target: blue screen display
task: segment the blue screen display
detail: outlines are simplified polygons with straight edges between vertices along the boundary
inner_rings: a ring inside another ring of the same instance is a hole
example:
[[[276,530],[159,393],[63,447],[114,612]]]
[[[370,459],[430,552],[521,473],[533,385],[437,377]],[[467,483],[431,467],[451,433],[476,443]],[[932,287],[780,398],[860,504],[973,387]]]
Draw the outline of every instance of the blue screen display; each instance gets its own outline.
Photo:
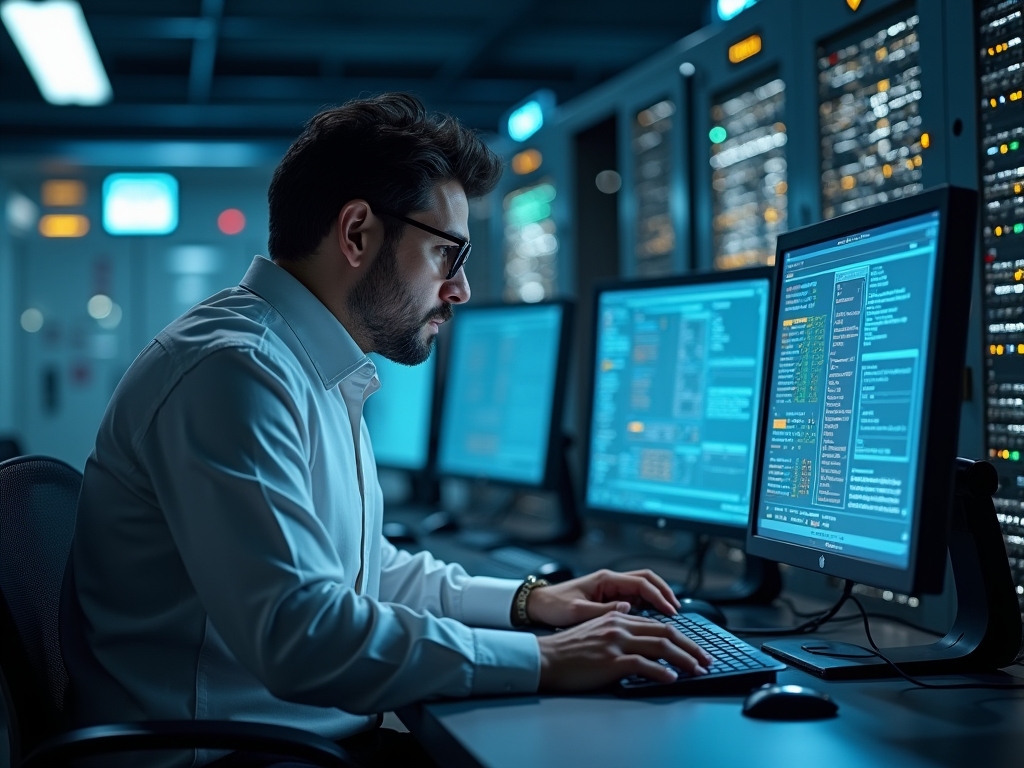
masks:
[[[547,464],[563,314],[560,305],[523,305],[466,311],[454,321],[446,382],[438,460],[440,473],[500,480],[531,486],[543,484]]]
[[[923,409],[922,389],[929,360],[929,339],[939,226],[937,211],[784,254],[780,313],[776,336],[757,524],[758,535],[899,568],[907,568],[912,534]]]
[[[749,513],[764,362],[764,344],[770,300],[768,279],[730,280],[724,282],[606,291],[599,296],[596,363],[586,502],[594,508],[738,527],[746,527]]]
[[[381,466],[416,471],[424,470],[428,467],[430,433],[434,388],[435,357],[434,353],[422,364],[410,367],[392,362],[376,354],[369,355],[376,367],[381,388],[367,399],[364,408],[364,417],[368,427],[377,464]]]

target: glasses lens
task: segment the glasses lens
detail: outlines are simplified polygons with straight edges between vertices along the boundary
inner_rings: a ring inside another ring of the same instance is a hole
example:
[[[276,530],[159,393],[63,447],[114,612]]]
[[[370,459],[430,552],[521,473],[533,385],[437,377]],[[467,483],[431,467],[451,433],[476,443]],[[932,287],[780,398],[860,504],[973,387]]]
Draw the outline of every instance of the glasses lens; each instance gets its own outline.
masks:
[[[447,278],[449,280],[453,279],[457,273],[459,269],[463,267],[469,257],[472,247],[471,243],[466,243],[459,251],[454,263],[450,266]]]

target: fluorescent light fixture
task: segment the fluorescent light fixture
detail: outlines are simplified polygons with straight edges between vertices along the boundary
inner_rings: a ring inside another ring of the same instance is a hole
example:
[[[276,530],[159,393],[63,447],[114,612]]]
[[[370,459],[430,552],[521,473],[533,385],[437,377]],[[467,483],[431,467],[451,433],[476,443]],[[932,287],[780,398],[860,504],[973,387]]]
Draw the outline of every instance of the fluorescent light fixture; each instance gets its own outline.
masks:
[[[716,0],[716,6],[717,14],[722,21],[728,20],[736,16],[744,10],[755,4],[758,0]]]
[[[175,177],[162,173],[117,173],[107,177],[103,184],[103,226],[108,233],[114,235],[164,235],[174,231],[178,223],[178,183]]]
[[[544,120],[543,110],[540,103],[535,100],[531,100],[512,112],[508,119],[508,132],[511,138],[518,142],[524,141],[534,134],[542,127]]]
[[[108,102],[112,97],[112,90],[79,3],[72,0],[47,0],[43,2],[30,2],[26,0],[4,0],[0,5],[0,16],[46,101],[52,104],[94,106]]]

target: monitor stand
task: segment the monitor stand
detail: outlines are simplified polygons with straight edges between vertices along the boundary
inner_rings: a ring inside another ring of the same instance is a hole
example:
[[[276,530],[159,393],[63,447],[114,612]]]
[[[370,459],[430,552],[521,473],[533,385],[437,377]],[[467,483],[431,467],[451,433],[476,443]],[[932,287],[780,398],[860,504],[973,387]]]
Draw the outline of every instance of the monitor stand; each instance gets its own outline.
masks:
[[[568,455],[572,439],[564,434],[560,452],[557,494],[560,524],[556,530],[548,534],[535,537],[518,536],[500,529],[497,521],[509,515],[509,508],[499,511],[492,518],[494,522],[491,527],[481,529],[460,531],[457,537],[459,543],[472,548],[485,550],[505,546],[529,547],[556,544],[574,544],[582,537],[583,529],[577,506],[577,501],[571,477]]]
[[[747,554],[745,558],[744,570],[738,580],[728,587],[719,590],[697,589],[694,597],[719,605],[753,604],[758,605],[768,605],[780,594],[782,587],[781,575],[777,563]]]
[[[944,638],[931,645],[881,649],[883,653],[909,675],[940,674],[944,675],[995,671],[1012,663],[1020,651],[1022,632],[1021,616],[1005,549],[991,496],[998,486],[998,475],[990,463],[959,458],[956,467],[956,485],[948,547],[957,598],[957,614],[952,628]],[[868,648],[845,643],[802,638],[765,643],[762,648],[772,656],[825,679],[858,679],[896,676],[896,672]]]

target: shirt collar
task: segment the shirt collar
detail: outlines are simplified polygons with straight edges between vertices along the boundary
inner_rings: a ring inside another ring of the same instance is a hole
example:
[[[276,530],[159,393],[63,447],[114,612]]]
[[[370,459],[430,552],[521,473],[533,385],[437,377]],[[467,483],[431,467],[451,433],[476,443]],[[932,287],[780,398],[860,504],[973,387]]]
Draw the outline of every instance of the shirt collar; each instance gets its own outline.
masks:
[[[306,352],[319,375],[325,388],[332,389],[349,376],[368,365],[363,374],[369,383],[375,374],[375,367],[354,341],[346,329],[321,301],[290,273],[267,258],[256,256],[239,285],[263,299],[277,311],[291,329]]]

